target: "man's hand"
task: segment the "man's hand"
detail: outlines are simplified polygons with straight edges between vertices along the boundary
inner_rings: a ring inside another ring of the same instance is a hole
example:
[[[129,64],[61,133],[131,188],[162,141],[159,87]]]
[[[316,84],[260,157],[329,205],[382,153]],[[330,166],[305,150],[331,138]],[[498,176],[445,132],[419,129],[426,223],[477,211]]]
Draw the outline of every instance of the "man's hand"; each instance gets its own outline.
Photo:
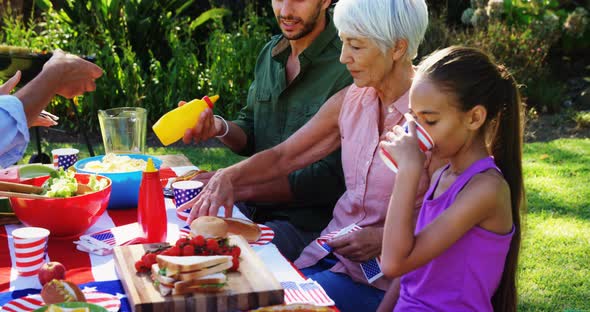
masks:
[[[67,98],[71,98],[89,91],[94,91],[96,88],[95,80],[100,77],[103,73],[102,69],[98,66],[92,63],[74,55],[65,53],[58,49],[53,52],[53,56],[49,60],[44,66],[42,72],[46,72],[50,75],[50,79],[47,83],[56,83],[56,93]]]
[[[59,124],[55,121],[59,119],[58,117],[45,111],[41,111],[43,112],[34,120],[30,126],[31,127],[37,126],[48,127],[54,126]]]
[[[222,205],[225,209],[225,217],[231,217],[234,203],[234,189],[230,177],[225,174],[223,170],[218,170],[207,182],[207,184],[200,193],[200,194],[190,201],[177,208],[182,210],[191,208],[190,214],[187,220],[188,225],[195,219],[201,216],[211,215],[212,216],[217,216],[219,209]]]
[[[19,82],[21,78],[22,75],[20,70],[16,72],[14,76],[13,76],[3,84],[0,87],[0,95],[8,95],[16,86]]]
[[[185,133],[183,137],[183,141],[185,144],[189,144],[193,141],[196,143],[207,140],[219,134],[224,134],[220,131],[226,131],[221,127],[225,126],[216,121],[210,108],[206,108],[200,115],[197,123],[194,127],[190,129],[186,129]],[[177,106],[182,106],[188,103],[184,101],[180,101]]]
[[[332,248],[334,253],[337,253],[354,262],[364,262],[380,255],[382,244],[383,228],[368,227],[335,238],[328,241],[327,244]]]

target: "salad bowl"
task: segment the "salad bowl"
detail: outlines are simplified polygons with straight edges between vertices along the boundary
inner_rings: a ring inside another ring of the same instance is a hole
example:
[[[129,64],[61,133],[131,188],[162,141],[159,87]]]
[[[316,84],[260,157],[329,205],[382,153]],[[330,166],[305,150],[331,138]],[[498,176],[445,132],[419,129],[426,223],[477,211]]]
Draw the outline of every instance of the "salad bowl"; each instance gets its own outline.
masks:
[[[95,223],[106,209],[111,195],[112,184],[109,178],[97,175],[96,178],[99,181],[105,180],[108,182],[103,189],[76,196],[64,198],[54,197],[38,198],[34,199],[30,198],[10,198],[12,208],[18,219],[27,226],[41,227],[50,230],[50,237],[61,238],[70,238],[78,236],[82,234]],[[49,176],[43,176],[28,180],[21,183],[37,186],[42,186]],[[76,173],[74,177],[78,183],[88,184],[91,179],[91,174]]]

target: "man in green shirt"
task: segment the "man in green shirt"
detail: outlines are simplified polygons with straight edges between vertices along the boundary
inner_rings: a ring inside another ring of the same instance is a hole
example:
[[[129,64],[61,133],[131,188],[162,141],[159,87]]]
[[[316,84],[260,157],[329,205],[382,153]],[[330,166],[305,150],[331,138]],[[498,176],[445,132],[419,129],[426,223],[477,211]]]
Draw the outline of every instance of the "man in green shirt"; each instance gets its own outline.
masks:
[[[338,62],[342,44],[327,11],[332,0],[287,1],[273,0],[272,5],[282,33],[272,38],[260,52],[255,69],[255,78],[249,89],[247,104],[241,111],[237,120],[227,122],[218,116],[214,117],[210,109],[202,113],[196,127],[186,131],[183,141],[188,144],[193,140],[198,142],[214,136],[239,155],[249,156],[281,143],[306,123],[332,95],[353,82],[345,66]],[[333,207],[345,190],[339,150],[310,166],[269,183],[239,187],[235,201],[241,201],[240,210],[256,222],[265,224],[274,230],[275,236],[273,242],[288,259],[295,260],[306,245],[315,239],[331,219]],[[207,180],[211,175],[198,175],[198,180]]]

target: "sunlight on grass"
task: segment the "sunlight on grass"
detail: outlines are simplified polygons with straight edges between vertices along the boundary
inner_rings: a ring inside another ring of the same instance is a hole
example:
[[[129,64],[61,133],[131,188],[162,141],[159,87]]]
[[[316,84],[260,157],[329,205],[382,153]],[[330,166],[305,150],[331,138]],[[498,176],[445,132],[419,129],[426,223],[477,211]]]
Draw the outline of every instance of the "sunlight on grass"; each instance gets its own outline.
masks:
[[[544,143],[531,143],[524,146],[524,164],[525,185],[529,212],[526,216],[519,270],[519,311],[590,311],[590,255],[590,139],[562,139]]]

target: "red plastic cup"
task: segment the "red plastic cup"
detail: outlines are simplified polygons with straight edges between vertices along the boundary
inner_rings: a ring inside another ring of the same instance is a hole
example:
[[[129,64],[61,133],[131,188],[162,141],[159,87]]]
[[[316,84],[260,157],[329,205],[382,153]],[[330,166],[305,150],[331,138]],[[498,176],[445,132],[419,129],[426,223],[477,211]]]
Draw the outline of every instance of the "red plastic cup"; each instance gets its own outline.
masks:
[[[419,143],[419,147],[422,152],[426,152],[434,147],[434,142],[432,138],[420,124],[416,123],[416,131]],[[398,172],[397,164],[392,155],[388,153],[385,149],[381,147],[379,155],[381,159],[382,159],[389,169],[396,173]],[[402,126],[407,134],[409,131],[408,124],[407,122]]]
[[[21,276],[32,276],[37,275],[41,267],[46,262],[47,246],[48,237],[51,231],[38,227],[24,227],[12,231],[13,243],[15,256],[16,268],[18,272]]]

